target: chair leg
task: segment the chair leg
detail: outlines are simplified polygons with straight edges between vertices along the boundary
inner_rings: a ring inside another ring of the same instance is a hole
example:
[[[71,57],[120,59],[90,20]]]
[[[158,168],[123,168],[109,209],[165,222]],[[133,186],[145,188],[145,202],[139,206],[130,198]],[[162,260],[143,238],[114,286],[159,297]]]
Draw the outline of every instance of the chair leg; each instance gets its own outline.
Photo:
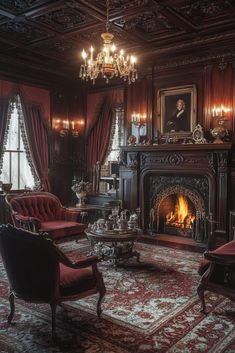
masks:
[[[206,310],[205,301],[204,294],[205,288],[203,284],[201,283],[200,283],[197,288],[197,292],[202,304],[202,309],[201,311],[205,314],[206,314]]]
[[[103,279],[104,278],[100,277],[98,282],[98,286],[99,296],[97,304],[97,313],[98,317],[100,317],[102,312],[101,305],[103,301],[106,291],[105,285],[104,284]]]
[[[12,320],[14,316],[15,310],[14,298],[14,294],[11,292],[9,296],[10,310],[10,314],[8,316],[8,324],[11,324]]]
[[[53,341],[56,340],[56,313],[57,303],[53,303],[55,302],[51,303],[50,304],[51,308],[51,312],[52,326],[52,337]]]

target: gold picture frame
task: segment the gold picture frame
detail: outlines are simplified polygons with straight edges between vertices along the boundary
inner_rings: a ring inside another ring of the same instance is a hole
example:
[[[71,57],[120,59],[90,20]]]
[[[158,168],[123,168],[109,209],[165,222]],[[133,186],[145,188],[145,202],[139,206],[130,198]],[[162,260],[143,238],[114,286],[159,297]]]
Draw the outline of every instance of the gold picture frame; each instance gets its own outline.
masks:
[[[157,104],[158,116],[160,116],[160,125],[159,127],[159,120],[157,128],[163,136],[169,135],[181,137],[187,137],[191,134],[194,129],[196,125],[196,112],[197,92],[196,87],[193,83],[192,85],[188,85],[172,87],[164,89],[159,89],[157,97]]]

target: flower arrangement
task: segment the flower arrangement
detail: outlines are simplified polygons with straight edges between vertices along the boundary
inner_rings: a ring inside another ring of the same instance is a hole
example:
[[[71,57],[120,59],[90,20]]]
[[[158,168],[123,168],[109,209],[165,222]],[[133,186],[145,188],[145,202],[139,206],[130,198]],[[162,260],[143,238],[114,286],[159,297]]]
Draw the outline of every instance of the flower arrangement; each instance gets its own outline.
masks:
[[[82,180],[80,181],[81,182],[77,181],[72,185],[71,189],[76,193],[83,193],[83,192],[87,193],[91,191],[92,189],[92,184],[90,182],[86,182]]]

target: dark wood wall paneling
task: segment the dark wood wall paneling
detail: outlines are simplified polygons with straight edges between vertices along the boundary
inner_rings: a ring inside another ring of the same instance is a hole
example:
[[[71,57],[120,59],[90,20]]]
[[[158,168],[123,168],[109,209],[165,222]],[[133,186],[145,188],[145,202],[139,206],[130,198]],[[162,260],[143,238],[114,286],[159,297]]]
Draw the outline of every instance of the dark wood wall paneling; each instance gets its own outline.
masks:
[[[86,91],[78,84],[77,86],[67,87],[63,86],[58,90],[54,90],[52,94],[52,126],[50,140],[50,167],[49,171],[51,184],[52,192],[59,196],[62,203],[68,206],[72,201],[72,193],[71,189],[72,181],[75,178],[83,177],[85,172],[84,165],[84,156],[85,152],[84,148],[85,144],[84,138],[85,128],[86,104]],[[62,122],[63,120],[76,121],[76,126],[78,130],[78,137],[73,137],[70,130],[69,133],[62,137],[59,130],[54,130],[54,120],[56,120],[58,119]]]

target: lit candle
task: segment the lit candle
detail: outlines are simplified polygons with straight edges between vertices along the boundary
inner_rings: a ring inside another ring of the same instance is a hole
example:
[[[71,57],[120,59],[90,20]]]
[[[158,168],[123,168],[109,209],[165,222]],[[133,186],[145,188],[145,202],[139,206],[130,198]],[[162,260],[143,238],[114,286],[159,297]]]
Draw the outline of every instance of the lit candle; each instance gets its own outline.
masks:
[[[147,117],[145,113],[142,117],[142,123],[145,124],[146,123],[146,119]]]
[[[71,121],[71,127],[73,131],[75,127],[75,122],[73,121]]]
[[[90,50],[91,56],[90,54],[91,63],[93,60],[93,54],[94,50],[93,46],[91,46]]]
[[[82,55],[82,57],[85,61],[87,57],[87,54],[83,48]]]
[[[212,110],[212,116],[215,117],[215,106]]]
[[[135,123],[136,123],[136,115],[135,111],[132,115],[132,122]]]

